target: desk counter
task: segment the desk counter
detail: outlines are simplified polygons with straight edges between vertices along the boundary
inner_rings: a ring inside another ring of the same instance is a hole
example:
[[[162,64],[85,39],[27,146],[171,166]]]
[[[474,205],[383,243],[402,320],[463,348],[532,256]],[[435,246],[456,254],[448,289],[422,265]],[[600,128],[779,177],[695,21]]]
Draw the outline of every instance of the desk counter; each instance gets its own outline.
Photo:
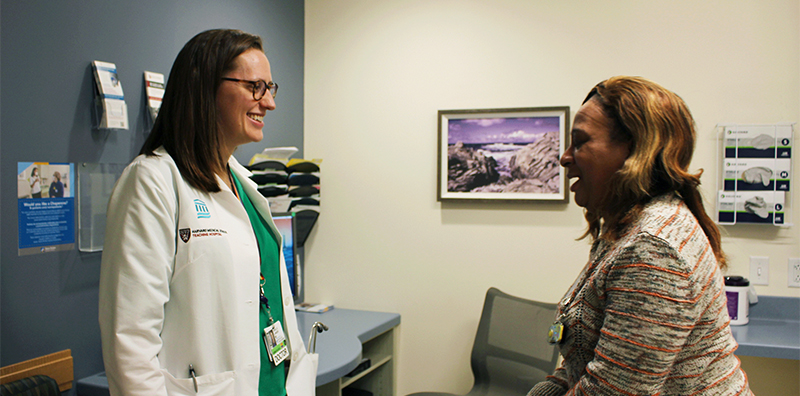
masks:
[[[759,296],[759,303],[750,306],[749,324],[739,326],[731,326],[734,337],[739,344],[736,355],[800,360],[800,299],[791,297]]]
[[[316,337],[316,351],[320,357],[316,385],[320,386],[340,378],[352,371],[362,360],[362,344],[400,324],[400,314],[352,310],[336,308],[321,314],[313,313],[297,312],[298,326],[307,346],[311,328],[315,321],[323,322],[330,329],[322,333],[318,333]]]
[[[316,352],[320,354],[318,373],[316,380],[317,387],[339,380],[358,366],[362,359],[362,348],[364,344],[372,339],[388,332],[400,324],[400,314],[341,309],[337,308],[324,313],[313,313],[297,312],[298,325],[305,344],[307,345],[312,325],[318,321],[328,326],[329,330],[322,333],[318,333],[316,337]],[[76,381],[76,395],[81,396],[105,396],[109,395],[107,378],[104,373],[100,373]],[[335,387],[337,394],[341,394],[339,387]],[[391,376],[391,370],[386,374]]]

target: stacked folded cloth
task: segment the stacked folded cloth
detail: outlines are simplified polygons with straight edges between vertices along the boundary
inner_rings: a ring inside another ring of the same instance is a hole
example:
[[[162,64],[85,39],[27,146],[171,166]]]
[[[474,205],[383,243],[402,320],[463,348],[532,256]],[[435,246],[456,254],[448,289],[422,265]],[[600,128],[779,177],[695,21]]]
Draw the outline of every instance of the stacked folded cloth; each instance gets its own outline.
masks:
[[[320,176],[319,160],[289,159],[292,154],[298,150],[295,148],[272,148],[254,156],[247,168],[254,174],[250,177],[259,187],[259,192],[269,199],[271,213],[297,212],[308,209],[319,212],[320,192]]]

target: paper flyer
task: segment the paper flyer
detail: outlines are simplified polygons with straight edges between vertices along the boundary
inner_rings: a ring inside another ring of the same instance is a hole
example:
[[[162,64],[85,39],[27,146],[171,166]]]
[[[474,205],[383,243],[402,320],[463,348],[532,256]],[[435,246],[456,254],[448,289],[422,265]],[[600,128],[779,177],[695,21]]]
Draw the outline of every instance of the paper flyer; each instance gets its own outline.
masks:
[[[18,217],[19,240],[18,255],[27,255],[74,249],[75,231],[74,164],[66,163],[31,162],[19,162],[17,175]]]
[[[158,114],[163,98],[165,90],[165,79],[163,74],[147,71],[145,71],[144,74],[146,93],[148,100],[148,107],[151,121],[154,122]]]
[[[121,83],[118,78],[116,64],[96,60],[92,62],[97,90],[101,101],[102,113],[98,127],[102,129],[128,129],[128,114]]]

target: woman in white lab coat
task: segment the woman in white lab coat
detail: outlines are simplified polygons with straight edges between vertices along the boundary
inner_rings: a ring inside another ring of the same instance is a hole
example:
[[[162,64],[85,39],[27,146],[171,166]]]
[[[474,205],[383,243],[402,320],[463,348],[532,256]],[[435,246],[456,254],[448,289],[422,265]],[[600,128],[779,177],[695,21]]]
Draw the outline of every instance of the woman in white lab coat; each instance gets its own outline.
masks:
[[[232,155],[239,145],[261,140],[265,112],[275,109],[276,86],[259,37],[233,30],[212,30],[198,34],[183,47],[172,68],[160,113],[138,157],[126,168],[117,183],[109,203],[100,281],[100,324],[104,359],[111,395],[278,395],[301,396],[314,394],[317,355],[307,354],[298,330],[282,249],[281,237],[270,216],[268,202],[258,192],[247,171]],[[279,342],[285,334],[285,347]]]

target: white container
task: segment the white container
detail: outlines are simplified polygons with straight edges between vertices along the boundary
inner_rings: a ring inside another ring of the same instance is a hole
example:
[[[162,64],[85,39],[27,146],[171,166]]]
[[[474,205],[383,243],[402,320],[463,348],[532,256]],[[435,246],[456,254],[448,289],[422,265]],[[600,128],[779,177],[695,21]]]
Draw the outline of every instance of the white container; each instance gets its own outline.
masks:
[[[727,306],[731,325],[746,325],[749,321],[749,304],[758,302],[754,291],[750,285],[749,280],[740,276],[727,276],[725,279],[725,291],[727,299]]]

